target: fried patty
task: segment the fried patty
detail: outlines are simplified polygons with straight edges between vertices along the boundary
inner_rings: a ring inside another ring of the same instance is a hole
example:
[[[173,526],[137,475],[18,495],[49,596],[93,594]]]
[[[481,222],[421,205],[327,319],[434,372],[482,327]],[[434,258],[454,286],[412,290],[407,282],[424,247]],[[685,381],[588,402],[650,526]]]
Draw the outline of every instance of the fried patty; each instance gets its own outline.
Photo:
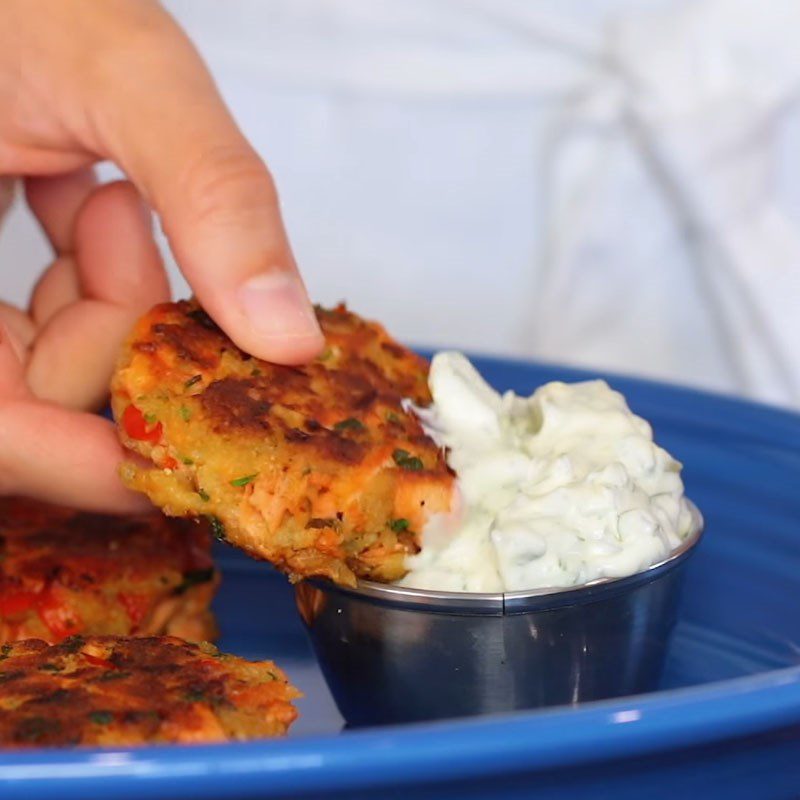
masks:
[[[126,517],[92,514],[18,498],[0,498],[0,643],[18,639],[35,638],[56,643],[73,634],[156,635],[166,633],[197,641],[215,636],[214,620],[209,607],[219,581],[210,556],[211,537],[207,525],[197,525],[185,520],[171,520],[156,512],[148,515]]]
[[[405,575],[405,557],[419,550],[419,534],[430,515],[450,510],[454,479],[441,450],[430,440],[404,400],[426,407],[431,401],[427,383],[428,362],[392,340],[380,325],[363,320],[343,307],[316,312],[328,344],[323,354],[304,367],[277,366],[252,357],[238,349],[194,301],[158,305],[138,323],[125,346],[112,385],[112,404],[124,445],[149,461],[146,465],[132,461],[122,468],[126,485],[144,493],[170,516],[209,516],[218,535],[257,557],[269,560],[294,580],[316,574],[352,586],[356,576],[389,582]]]
[[[177,742],[188,743],[239,740],[284,735],[298,714],[290,702],[301,695],[271,661],[253,662],[221,653],[210,643],[191,644],[173,637],[148,638],[92,637],[74,636],[55,646],[36,639],[0,645],[0,747],[65,746],[114,746]]]

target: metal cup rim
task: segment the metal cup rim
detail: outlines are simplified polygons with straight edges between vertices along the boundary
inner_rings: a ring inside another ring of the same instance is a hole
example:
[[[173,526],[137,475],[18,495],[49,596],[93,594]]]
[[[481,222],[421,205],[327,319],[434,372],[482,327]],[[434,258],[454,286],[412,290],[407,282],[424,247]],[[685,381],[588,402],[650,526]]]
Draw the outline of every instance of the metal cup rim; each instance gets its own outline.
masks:
[[[602,596],[628,590],[643,583],[649,583],[684,561],[700,540],[704,529],[704,519],[698,508],[687,499],[693,522],[688,536],[663,559],[642,571],[624,577],[605,577],[574,587],[552,587],[510,592],[475,593],[469,592],[446,592],[412,588],[360,579],[355,587],[340,586],[322,578],[313,578],[308,581],[322,590],[354,595],[372,602],[407,608],[411,610],[447,613],[502,615],[532,611],[591,602]]]

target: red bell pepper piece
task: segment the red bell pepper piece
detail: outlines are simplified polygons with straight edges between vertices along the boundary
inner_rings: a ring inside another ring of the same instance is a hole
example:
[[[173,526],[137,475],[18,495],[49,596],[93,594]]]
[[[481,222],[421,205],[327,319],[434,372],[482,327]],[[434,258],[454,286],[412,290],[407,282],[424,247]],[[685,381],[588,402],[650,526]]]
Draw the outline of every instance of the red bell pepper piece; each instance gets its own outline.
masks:
[[[140,410],[136,407],[132,405],[128,405],[123,413],[122,421],[125,432],[131,439],[156,443],[160,441],[163,431],[163,427],[160,422],[156,422],[152,428],[148,429],[148,424]]]

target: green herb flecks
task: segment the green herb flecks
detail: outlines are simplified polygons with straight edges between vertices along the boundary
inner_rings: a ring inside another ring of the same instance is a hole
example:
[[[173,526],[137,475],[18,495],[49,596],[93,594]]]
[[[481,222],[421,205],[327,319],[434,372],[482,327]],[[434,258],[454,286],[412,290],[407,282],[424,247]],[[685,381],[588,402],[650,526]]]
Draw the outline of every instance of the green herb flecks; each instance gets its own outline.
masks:
[[[182,419],[187,422],[191,419],[191,410],[187,407],[182,405],[179,409],[179,413]]]
[[[210,500],[210,497],[207,492],[206,492],[201,488],[196,491],[199,496],[202,501],[207,502]]]
[[[398,519],[394,519],[389,522],[389,526],[392,531],[399,533],[405,531],[409,528],[409,521],[403,517]]]
[[[239,477],[230,481],[230,485],[236,487],[242,487],[247,485],[253,481],[257,476],[258,478],[259,472]]]
[[[250,373],[252,377],[257,377],[261,376],[262,372],[259,368],[253,368]]]
[[[333,425],[335,431],[339,431],[352,430],[357,431],[361,431],[365,429],[364,424],[356,418],[352,417],[341,420]]]
[[[157,415],[153,413],[146,413],[143,415],[145,420],[148,424],[152,424],[156,422],[157,422]]]
[[[108,725],[113,721],[114,717],[113,713],[111,711],[97,710],[95,711],[91,711],[88,715],[89,719],[95,724],[100,725]]]
[[[398,424],[402,424],[401,418],[394,412],[388,412],[386,417],[387,421],[393,423]]]
[[[202,374],[197,374],[185,381],[184,386],[185,389],[189,389],[198,383],[202,381]]]
[[[419,457],[410,455],[408,451],[399,448],[394,450],[392,457],[396,464],[403,469],[411,471],[418,471],[423,469],[423,463]]]
[[[195,461],[191,458],[187,457],[181,457],[181,462],[185,465],[193,465]]]

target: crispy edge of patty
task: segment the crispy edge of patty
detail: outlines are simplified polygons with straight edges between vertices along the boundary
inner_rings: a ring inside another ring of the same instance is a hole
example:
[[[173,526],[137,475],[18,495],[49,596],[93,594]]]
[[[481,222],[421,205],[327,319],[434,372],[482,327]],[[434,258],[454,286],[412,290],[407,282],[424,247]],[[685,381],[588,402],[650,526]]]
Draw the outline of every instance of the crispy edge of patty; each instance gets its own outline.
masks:
[[[210,605],[220,581],[210,555],[210,533],[189,523],[171,520],[158,513],[125,517],[87,513],[17,497],[0,499],[0,642],[37,637],[53,644],[71,634],[105,634],[149,636],[166,634],[197,641],[215,638],[217,631]]]
[[[319,359],[304,367],[281,367],[252,358],[235,347],[194,302],[159,305],[139,322],[124,348],[112,384],[112,404],[124,445],[153,463],[149,468],[132,461],[122,468],[125,484],[146,494],[169,515],[209,515],[220,537],[277,566],[295,579],[318,574],[352,586],[357,576],[390,582],[403,576],[406,556],[419,550],[419,534],[430,515],[450,510],[454,478],[441,450],[426,434],[405,401],[425,406],[430,400],[425,360],[393,341],[379,325],[365,321],[343,308],[317,312],[329,346]]]
[[[284,735],[298,714],[292,702],[302,695],[272,661],[253,662],[221,653],[210,643],[192,644],[173,637],[135,638],[103,637],[72,637],[55,646],[34,639],[0,645],[0,746],[15,748],[46,746],[113,746],[177,742],[192,743],[250,739]]]

